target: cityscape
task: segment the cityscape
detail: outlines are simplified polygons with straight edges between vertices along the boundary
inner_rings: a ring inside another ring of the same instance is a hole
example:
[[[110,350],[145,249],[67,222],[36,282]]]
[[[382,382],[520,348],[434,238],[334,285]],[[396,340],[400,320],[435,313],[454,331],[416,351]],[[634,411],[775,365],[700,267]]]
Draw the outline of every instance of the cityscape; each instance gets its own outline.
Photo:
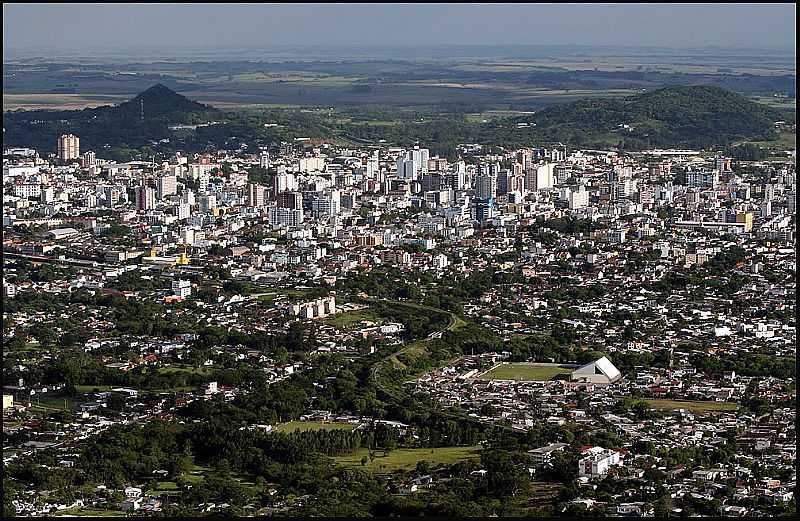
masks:
[[[4,3],[3,120],[3,517],[399,517],[767,517],[796,515],[796,84],[793,4],[681,5],[606,4],[608,17],[697,14],[753,28],[739,46],[710,29],[706,40],[621,41],[600,29],[578,41],[534,41],[510,22],[506,34],[494,27],[468,48],[459,24],[498,11],[532,21],[561,8],[588,22],[600,5],[476,4],[275,5],[81,4],[69,17],[95,16],[120,32],[112,46],[107,31],[29,39],[25,24],[62,24],[65,5]],[[409,47],[369,30],[359,37],[367,47],[354,50],[335,38],[362,24],[394,16],[431,16],[429,9],[455,16],[437,37]],[[153,16],[214,18],[227,33],[241,19],[241,32],[207,44],[175,35],[130,36]],[[343,23],[339,29],[304,24],[309,8]],[[175,38],[175,49],[152,55],[139,47]],[[263,40],[254,19],[273,25],[275,40]]]

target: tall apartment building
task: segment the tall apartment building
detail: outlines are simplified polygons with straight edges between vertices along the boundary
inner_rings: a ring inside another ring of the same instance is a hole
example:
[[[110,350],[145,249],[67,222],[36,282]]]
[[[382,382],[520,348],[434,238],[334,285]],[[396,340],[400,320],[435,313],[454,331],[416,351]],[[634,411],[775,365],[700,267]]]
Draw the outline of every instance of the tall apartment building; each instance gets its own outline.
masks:
[[[161,200],[167,196],[177,194],[177,180],[176,176],[172,175],[165,175],[158,178],[157,182],[158,196]]]
[[[408,151],[397,159],[397,174],[398,178],[416,180],[428,171],[429,149],[422,149],[417,146],[413,149]]]
[[[277,207],[281,208],[296,209],[303,209],[303,197],[301,193],[297,192],[282,192],[277,195],[276,199],[277,201]]]
[[[569,197],[568,205],[571,210],[587,207],[589,202],[589,192],[581,185],[574,191],[570,192]]]
[[[62,161],[68,161],[79,158],[80,155],[79,138],[72,134],[64,134],[59,137],[57,143],[58,155],[58,159]]]
[[[296,191],[298,187],[297,178],[292,174],[286,173],[276,175],[273,179],[273,192],[276,194],[287,191]]]
[[[152,187],[144,186],[136,187],[135,195],[136,193],[136,206],[138,211],[144,211],[155,208],[156,200],[156,191]]]
[[[250,183],[249,185],[248,183],[247,201],[248,206],[253,207],[259,207],[264,205],[264,193],[265,189],[262,185]]]
[[[554,163],[543,163],[545,164],[533,165],[526,171],[526,189],[532,191],[548,189],[552,189],[554,185]]]
[[[92,151],[88,151],[83,154],[82,159],[82,167],[86,168],[91,167],[96,165],[96,154]]]
[[[489,165],[485,165],[481,167],[481,172],[476,176],[475,195],[476,199],[487,200],[496,198],[498,173],[493,172]]]
[[[259,165],[261,168],[268,169],[270,165],[270,158],[268,152],[264,151],[260,154],[259,161]]]

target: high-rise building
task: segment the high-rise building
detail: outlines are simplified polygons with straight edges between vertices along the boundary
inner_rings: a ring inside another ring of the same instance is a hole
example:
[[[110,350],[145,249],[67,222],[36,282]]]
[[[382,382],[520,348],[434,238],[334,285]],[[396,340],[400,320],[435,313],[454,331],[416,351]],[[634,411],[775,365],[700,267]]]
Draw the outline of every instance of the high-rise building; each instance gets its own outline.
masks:
[[[200,197],[199,202],[200,211],[204,213],[211,212],[217,205],[216,195],[204,195]]]
[[[554,184],[553,179],[554,163],[546,163],[542,164],[534,165],[529,169],[527,170],[526,179],[526,189],[532,191],[537,190],[552,189]]]
[[[428,171],[429,149],[422,149],[417,146],[414,149],[406,151],[405,155],[401,155],[397,161],[397,177],[404,179],[417,180]]]
[[[181,220],[189,218],[191,214],[191,205],[187,203],[180,203],[177,207],[176,214],[179,220]]]
[[[341,208],[340,199],[340,192],[337,190],[332,190],[328,192],[324,192],[312,199],[312,205],[311,203],[312,212],[315,217],[324,216],[322,215],[334,216],[338,214]]]
[[[277,207],[281,208],[296,209],[303,209],[303,198],[301,193],[297,192],[281,192],[276,196],[277,202]]]
[[[158,193],[158,197],[163,200],[166,196],[173,195],[177,193],[177,180],[176,176],[172,175],[164,175],[159,177],[157,183]]]
[[[58,154],[58,159],[62,161],[68,161],[79,158],[80,155],[79,138],[72,134],[64,134],[59,137],[57,142]]]
[[[687,186],[692,187],[707,187],[712,188],[719,185],[719,172],[715,170],[710,171],[690,171],[686,173]]]
[[[577,190],[570,192],[568,204],[569,204],[569,209],[577,209],[587,207],[589,202],[589,192],[585,190],[581,184]]]
[[[88,151],[83,154],[82,159],[82,167],[86,168],[96,166],[96,154],[92,151]]]
[[[251,207],[259,207],[264,205],[264,187],[258,184],[249,183],[248,186],[247,204]]]
[[[268,152],[264,151],[260,154],[259,161],[259,165],[261,168],[268,169],[270,165],[270,158]]]
[[[297,191],[297,181],[294,175],[289,173],[277,174],[273,179],[273,190],[275,194],[277,194],[286,191]]]
[[[155,208],[156,198],[156,190],[151,187],[145,186],[136,187],[136,204],[137,210],[144,211]]]
[[[496,198],[497,186],[497,174],[493,172],[491,167],[488,165],[482,165],[480,173],[476,176],[475,195],[476,199],[487,200]]]

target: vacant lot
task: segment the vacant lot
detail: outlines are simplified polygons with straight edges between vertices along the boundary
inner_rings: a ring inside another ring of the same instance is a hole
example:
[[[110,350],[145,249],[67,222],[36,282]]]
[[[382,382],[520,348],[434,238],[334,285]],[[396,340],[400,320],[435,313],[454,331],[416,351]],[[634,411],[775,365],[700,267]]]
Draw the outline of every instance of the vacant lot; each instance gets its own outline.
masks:
[[[557,365],[543,364],[511,363],[498,366],[480,376],[481,379],[490,380],[506,380],[529,381],[548,381],[561,374],[570,374],[575,368]]]
[[[364,448],[359,450],[355,455],[338,457],[334,458],[337,463],[344,466],[360,467],[373,472],[382,473],[389,473],[401,470],[414,470],[418,461],[426,461],[433,465],[446,464],[452,464],[467,459],[479,457],[481,448],[477,446],[470,447],[448,447],[413,449],[396,449],[391,451],[385,457],[380,450],[375,451],[377,456],[370,463],[369,458],[369,449]],[[362,457],[367,457],[367,463],[362,467],[361,462]]]
[[[329,423],[317,422],[311,422],[294,421],[279,425],[275,428],[275,432],[290,432],[316,430],[338,430],[336,429],[353,430],[357,425],[346,423],[339,423],[333,422]]]
[[[645,401],[654,409],[670,410],[685,409],[695,413],[701,413],[719,411],[730,411],[737,410],[739,406],[736,403],[704,401],[690,401],[668,400],[650,399]]]

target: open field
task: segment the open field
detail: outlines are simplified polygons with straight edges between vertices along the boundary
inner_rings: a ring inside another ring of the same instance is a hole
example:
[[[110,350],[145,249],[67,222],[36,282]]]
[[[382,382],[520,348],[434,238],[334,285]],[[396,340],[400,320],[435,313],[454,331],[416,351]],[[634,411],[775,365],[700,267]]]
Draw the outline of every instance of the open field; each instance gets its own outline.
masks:
[[[792,98],[769,96],[755,96],[750,99],[756,102],[770,106],[775,108],[796,109],[796,99]]]
[[[380,449],[376,451],[378,456],[372,462],[368,462],[362,467],[361,462],[362,457],[369,457],[369,449],[363,448],[353,455],[336,457],[334,459],[338,465],[361,468],[378,473],[389,473],[400,470],[413,470],[419,461],[427,461],[433,465],[446,464],[452,464],[467,459],[479,457],[481,448],[477,446],[470,447],[447,447],[412,449],[396,449],[391,451],[385,457]]]
[[[686,409],[694,413],[699,413],[737,410],[739,408],[738,404],[725,402],[699,401],[681,401],[673,400],[647,399],[646,401],[652,408],[656,409],[669,410]]]
[[[130,97],[123,95],[84,94],[65,94],[43,93],[17,94],[7,94],[3,93],[3,111],[9,111],[21,109],[30,110],[50,109],[55,110],[80,110],[86,108],[93,108],[98,106],[115,104],[125,101]]]
[[[331,423],[315,422],[292,421],[287,423],[276,426],[274,432],[291,432],[315,430],[353,430],[357,425],[346,423],[339,423],[333,422]]]
[[[75,508],[73,509],[68,509],[57,512],[53,515],[60,517],[125,517],[125,513],[121,511],[107,510],[103,510],[91,508]]]
[[[778,139],[774,141],[751,141],[746,143],[753,144],[765,149],[772,150],[781,150],[779,151],[796,149],[796,133],[790,132],[781,132]]]
[[[19,62],[4,64],[3,109],[78,109],[116,103],[130,98],[156,83],[161,83],[192,99],[225,109],[291,108],[303,106],[348,107],[379,106],[425,108],[455,104],[474,107],[478,111],[493,110],[528,110],[585,97],[623,96],[669,84],[701,84],[724,85],[733,90],[762,98],[765,103],[785,103],[771,94],[793,91],[794,56],[693,56],[678,54],[649,54],[616,52],[603,55],[546,53],[533,51],[528,56],[515,51],[516,58],[409,59],[406,55],[400,60],[356,59],[309,62],[307,56],[280,63],[237,61],[132,63],[81,65],[77,62],[48,64]],[[374,125],[392,125],[383,118]]]
[[[511,363],[498,366],[481,375],[480,378],[486,380],[506,380],[529,381],[547,381],[553,379],[556,375],[569,374],[575,369],[572,367],[567,367],[556,365],[552,365],[521,363]]]
[[[39,407],[44,409],[65,410],[70,410],[75,408],[75,402],[72,398],[53,395],[37,395],[39,394],[31,396],[31,403],[33,408]]]
[[[383,322],[380,316],[379,316],[368,308],[359,310],[342,313],[337,314],[324,320],[324,323],[342,330],[347,330],[356,328],[362,321],[367,321],[377,323]]]

